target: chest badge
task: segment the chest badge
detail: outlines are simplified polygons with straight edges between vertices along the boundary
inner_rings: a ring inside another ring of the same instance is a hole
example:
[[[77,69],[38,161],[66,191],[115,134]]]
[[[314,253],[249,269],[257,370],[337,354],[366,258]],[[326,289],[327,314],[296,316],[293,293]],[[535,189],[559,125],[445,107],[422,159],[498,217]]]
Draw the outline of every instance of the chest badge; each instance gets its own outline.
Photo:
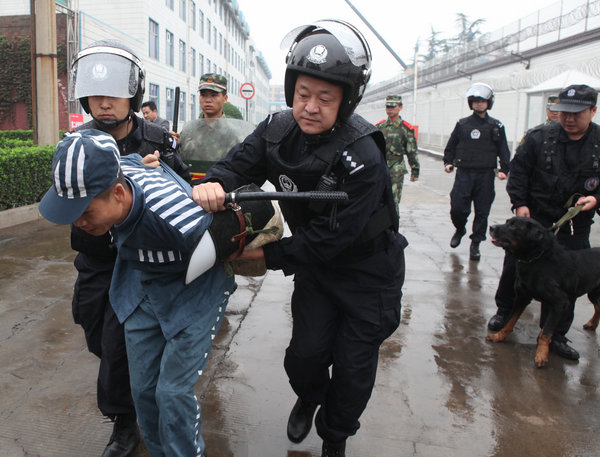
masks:
[[[471,138],[476,140],[480,138],[481,134],[481,132],[477,129],[473,129],[470,134]]]
[[[591,177],[586,180],[584,184],[584,188],[588,191],[592,191],[596,189],[600,183],[600,178],[596,177]]]
[[[282,190],[282,191],[291,192],[298,192],[298,189],[296,185],[293,181],[292,179],[285,175],[280,175],[278,181],[279,179],[279,184]]]

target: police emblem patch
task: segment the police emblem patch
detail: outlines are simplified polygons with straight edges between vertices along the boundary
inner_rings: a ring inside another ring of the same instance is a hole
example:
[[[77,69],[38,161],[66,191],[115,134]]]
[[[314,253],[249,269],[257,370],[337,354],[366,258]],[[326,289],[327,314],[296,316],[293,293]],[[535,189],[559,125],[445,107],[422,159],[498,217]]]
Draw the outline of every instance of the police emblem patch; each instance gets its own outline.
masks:
[[[584,188],[588,191],[592,191],[596,189],[600,183],[600,178],[596,177],[591,177],[586,180],[584,184]]]
[[[327,48],[323,45],[315,45],[309,52],[307,59],[311,62],[315,64],[321,64],[326,62],[327,52],[328,54]]]
[[[281,188],[283,191],[292,192],[297,192],[298,190],[297,186],[296,185],[290,178],[285,175],[280,175],[278,181],[279,179],[279,184]]]
[[[92,78],[95,80],[102,80],[106,79],[108,73],[107,68],[104,64],[97,64],[92,68]]]
[[[573,97],[574,96],[576,92],[575,89],[570,89],[567,94],[569,97]]]
[[[470,133],[472,139],[479,139],[481,135],[481,132],[479,130],[475,129],[471,131],[471,135]]]

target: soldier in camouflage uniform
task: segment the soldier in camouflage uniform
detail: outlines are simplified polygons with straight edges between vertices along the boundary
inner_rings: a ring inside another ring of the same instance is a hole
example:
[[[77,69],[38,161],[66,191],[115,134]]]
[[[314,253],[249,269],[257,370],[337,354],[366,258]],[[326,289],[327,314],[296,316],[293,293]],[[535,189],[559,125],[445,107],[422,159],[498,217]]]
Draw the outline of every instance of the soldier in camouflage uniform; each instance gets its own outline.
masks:
[[[407,122],[402,120],[399,114],[403,106],[402,101],[402,97],[398,95],[388,95],[386,98],[386,113],[389,118],[378,123],[377,126],[382,132],[386,140],[386,157],[392,180],[394,198],[397,205],[399,205],[401,199],[404,177],[408,171],[405,163],[404,156],[407,156],[411,171],[410,181],[418,181],[420,168],[417,153],[417,145],[413,126]]]

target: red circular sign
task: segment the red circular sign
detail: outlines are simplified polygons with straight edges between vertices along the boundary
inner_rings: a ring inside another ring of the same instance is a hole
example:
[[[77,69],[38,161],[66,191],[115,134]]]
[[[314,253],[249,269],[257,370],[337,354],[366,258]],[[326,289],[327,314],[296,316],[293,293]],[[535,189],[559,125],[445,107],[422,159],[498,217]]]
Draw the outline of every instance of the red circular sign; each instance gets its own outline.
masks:
[[[254,86],[250,83],[245,83],[241,85],[240,89],[240,93],[241,97],[247,100],[251,99],[255,94],[255,90]]]

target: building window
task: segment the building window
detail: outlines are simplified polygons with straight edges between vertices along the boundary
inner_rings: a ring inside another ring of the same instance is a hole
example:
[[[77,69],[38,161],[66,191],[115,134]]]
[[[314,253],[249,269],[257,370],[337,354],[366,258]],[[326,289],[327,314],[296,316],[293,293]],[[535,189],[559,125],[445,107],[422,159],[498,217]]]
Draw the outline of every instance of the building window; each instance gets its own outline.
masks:
[[[190,24],[193,30],[196,30],[196,6],[195,2],[191,0],[190,3]]]
[[[159,25],[154,21],[150,19],[149,22],[149,57],[156,60],[159,60]]]
[[[199,23],[199,34],[201,38],[204,38],[204,13],[200,10],[198,11]]]
[[[196,77],[197,73],[196,72],[196,50],[192,47],[190,50],[190,72],[192,77]]]
[[[154,102],[159,109],[159,85],[151,83],[150,82],[148,89],[148,98],[149,100]]]
[[[180,93],[179,117],[179,121],[181,122],[185,122],[186,120],[186,92],[182,91]]]
[[[185,22],[186,20],[186,0],[179,0],[179,16],[181,20]]]
[[[207,19],[207,30],[208,40],[208,44],[211,45],[212,39],[212,24],[210,19]]]
[[[204,74],[204,57],[203,55],[199,53],[198,55],[198,59],[199,71],[200,76]]]
[[[207,73],[210,73],[212,71],[211,66],[211,60],[207,58],[206,60],[207,62],[207,66],[205,71],[203,72]]]
[[[221,33],[219,33],[219,52],[222,57],[223,55],[223,37]]]
[[[174,10],[174,0],[165,0],[165,4],[169,9]]]
[[[167,30],[166,33],[166,52],[165,56],[166,60],[165,63],[170,66],[174,67],[174,34]]]
[[[190,120],[192,120],[196,119],[197,115],[196,114],[196,94],[192,94],[190,97]]]
[[[213,41],[214,49],[216,50],[218,49],[217,36],[217,30],[216,26],[213,26]]]
[[[183,72],[187,71],[186,70],[186,63],[187,59],[186,52],[186,43],[181,40],[179,40],[179,70]]]
[[[172,122],[173,120],[173,110],[174,94],[175,90],[172,88],[166,88],[166,119]]]

